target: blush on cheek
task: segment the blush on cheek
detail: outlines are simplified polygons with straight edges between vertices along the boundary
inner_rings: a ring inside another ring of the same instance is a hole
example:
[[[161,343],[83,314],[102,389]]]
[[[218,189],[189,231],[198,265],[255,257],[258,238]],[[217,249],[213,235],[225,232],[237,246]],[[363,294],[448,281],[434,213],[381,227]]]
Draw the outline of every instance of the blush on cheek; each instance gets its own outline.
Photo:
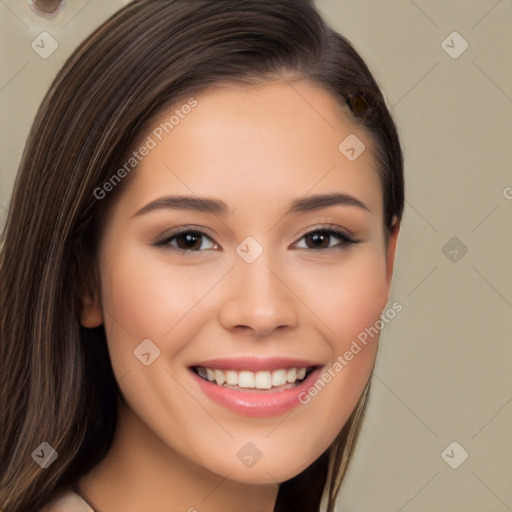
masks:
[[[334,289],[329,300],[324,299],[323,314],[326,322],[336,334],[337,339],[343,340],[342,344],[348,343],[366,329],[375,324],[379,318],[385,306],[387,298],[387,290],[381,276],[376,275],[369,278],[367,282],[360,282],[356,285],[350,284],[340,291]]]
[[[141,364],[134,356],[134,350],[147,338],[158,347],[165,360],[171,350],[174,356],[192,340],[206,319],[215,315],[205,316],[204,310],[207,299],[201,300],[212,286],[212,277],[204,280],[194,280],[182,272],[169,273],[157,265],[141,265],[136,272],[133,268],[133,263],[120,261],[108,276],[110,284],[108,294],[104,298],[105,311],[104,315],[106,332],[112,363],[118,367],[118,375],[122,375],[135,364]]]

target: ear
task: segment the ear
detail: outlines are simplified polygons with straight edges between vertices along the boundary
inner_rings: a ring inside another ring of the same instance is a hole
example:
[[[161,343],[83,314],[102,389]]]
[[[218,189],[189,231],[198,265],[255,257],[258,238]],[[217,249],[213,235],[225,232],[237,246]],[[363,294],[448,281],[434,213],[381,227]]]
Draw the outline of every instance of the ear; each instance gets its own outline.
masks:
[[[83,279],[79,299],[79,320],[81,325],[86,328],[94,328],[103,324],[103,314],[100,300],[99,287],[97,284],[99,281],[95,272],[94,271],[92,276],[90,273]]]
[[[388,290],[391,285],[392,278],[397,246],[398,238],[400,227],[400,221],[395,215],[389,236],[386,257],[386,277],[388,288]]]
[[[80,301],[81,305],[80,314],[80,322],[83,327],[90,328],[94,328],[99,326],[103,324],[103,316],[101,307],[96,293],[93,294],[87,293],[81,297]]]

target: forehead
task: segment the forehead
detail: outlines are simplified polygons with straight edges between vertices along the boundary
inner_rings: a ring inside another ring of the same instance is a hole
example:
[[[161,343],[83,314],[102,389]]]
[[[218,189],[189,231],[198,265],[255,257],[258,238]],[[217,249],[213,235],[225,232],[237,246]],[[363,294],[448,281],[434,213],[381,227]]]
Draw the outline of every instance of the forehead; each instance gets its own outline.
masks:
[[[221,197],[235,208],[241,207],[249,201],[265,201],[267,206],[274,202],[282,203],[310,193],[326,193],[337,191],[355,195],[379,214],[382,209],[382,193],[372,146],[368,137],[348,116],[348,111],[333,95],[321,88],[306,82],[289,82],[282,80],[253,87],[231,84],[214,87],[194,97],[193,103],[187,98],[160,113],[151,123],[139,139],[140,144],[151,139],[153,148],[141,159],[125,193],[135,205],[167,193]],[[351,147],[355,148],[357,159],[347,158],[354,155]]]

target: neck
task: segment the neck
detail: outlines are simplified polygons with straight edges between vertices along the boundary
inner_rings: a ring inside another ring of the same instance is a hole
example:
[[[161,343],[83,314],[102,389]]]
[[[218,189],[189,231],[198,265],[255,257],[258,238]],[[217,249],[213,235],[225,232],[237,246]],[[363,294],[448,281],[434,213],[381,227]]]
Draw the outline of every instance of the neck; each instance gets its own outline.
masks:
[[[79,480],[79,487],[95,507],[102,512],[119,512],[127,510],[161,512],[224,512],[228,510],[244,510],[244,512],[273,512],[279,485],[251,485],[233,481],[196,464],[165,445],[132,410],[123,403],[119,403],[118,422],[113,444],[106,456],[92,471]]]

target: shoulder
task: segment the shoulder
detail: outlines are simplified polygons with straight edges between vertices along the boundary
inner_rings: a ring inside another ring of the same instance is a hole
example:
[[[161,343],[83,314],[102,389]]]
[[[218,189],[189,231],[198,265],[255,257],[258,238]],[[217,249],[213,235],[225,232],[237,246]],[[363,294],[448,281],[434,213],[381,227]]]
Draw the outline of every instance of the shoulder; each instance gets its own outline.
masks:
[[[94,510],[78,495],[68,488],[58,492],[48,504],[38,512],[94,512]]]

